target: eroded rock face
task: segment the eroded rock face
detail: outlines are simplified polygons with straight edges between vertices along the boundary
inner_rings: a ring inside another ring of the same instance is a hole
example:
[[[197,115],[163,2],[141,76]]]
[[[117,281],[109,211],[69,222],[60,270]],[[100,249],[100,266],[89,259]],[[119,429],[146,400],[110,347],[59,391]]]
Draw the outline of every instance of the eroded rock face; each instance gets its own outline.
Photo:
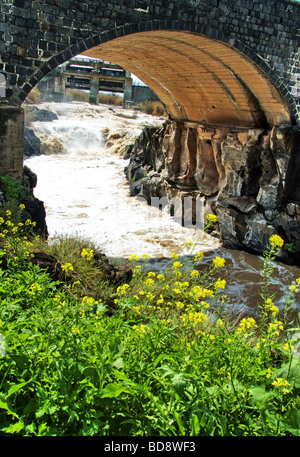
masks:
[[[233,129],[167,121],[162,128],[153,127],[145,129],[133,146],[128,149],[131,159],[125,172],[130,184],[130,195],[141,195],[149,202],[153,196],[166,196],[170,198],[183,192],[204,197],[206,212],[215,212],[218,218],[220,235],[226,247],[246,250],[255,253],[263,252],[271,235],[276,233],[283,237],[286,244],[290,244],[294,253],[282,252],[282,260],[300,262],[300,129],[293,126],[276,126],[272,130],[254,129]]]

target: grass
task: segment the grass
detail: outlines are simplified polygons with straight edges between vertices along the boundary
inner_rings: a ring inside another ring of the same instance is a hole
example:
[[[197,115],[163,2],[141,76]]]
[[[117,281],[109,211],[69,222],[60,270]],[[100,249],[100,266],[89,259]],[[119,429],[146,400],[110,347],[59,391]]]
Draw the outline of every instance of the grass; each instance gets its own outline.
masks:
[[[166,116],[166,111],[161,101],[151,101],[149,100],[139,104],[141,111],[147,114],[155,116]]]
[[[107,104],[117,106],[122,106],[123,104],[123,97],[120,97],[122,96],[111,93],[101,93],[100,91],[99,96],[99,103],[102,104]]]
[[[52,436],[267,436],[299,436],[300,420],[300,368],[298,346],[300,325],[292,321],[293,301],[300,286],[300,278],[287,289],[285,312],[280,313],[268,291],[274,258],[284,242],[281,238],[273,236],[264,255],[265,265],[262,274],[262,291],[257,318],[231,315],[226,306],[226,283],[222,278],[222,272],[226,267],[224,259],[216,257],[206,271],[200,273],[198,267],[204,255],[189,241],[191,252],[184,258],[172,253],[169,265],[159,274],[152,271],[146,254],[140,258],[134,254],[127,260],[133,271],[132,281],[116,286],[105,281],[98,250],[91,242],[71,237],[58,238],[52,245],[32,234],[32,223],[20,225],[22,206],[12,211],[4,209],[0,219],[1,256],[0,281],[0,330],[5,340],[5,353],[0,359],[0,431],[1,435]],[[53,281],[45,271],[30,261],[36,250],[43,250],[53,255],[61,262],[67,281]],[[215,223],[215,218],[208,218],[208,225]]]

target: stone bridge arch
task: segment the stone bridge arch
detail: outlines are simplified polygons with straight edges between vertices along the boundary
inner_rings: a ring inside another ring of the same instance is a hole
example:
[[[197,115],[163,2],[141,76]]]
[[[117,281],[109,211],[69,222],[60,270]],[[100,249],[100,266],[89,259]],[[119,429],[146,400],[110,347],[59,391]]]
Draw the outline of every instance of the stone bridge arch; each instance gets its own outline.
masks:
[[[186,121],[217,125],[266,128],[275,125],[298,124],[300,120],[296,102],[284,82],[264,59],[240,40],[211,29],[207,26],[199,26],[181,21],[155,21],[127,24],[90,37],[54,56],[30,77],[20,93],[10,99],[16,104],[22,102],[37,83],[48,73],[62,63],[79,54],[85,55],[110,61],[129,70],[145,82],[160,98],[171,118],[178,121]]]
[[[5,0],[0,3],[0,70],[6,77],[6,96],[0,95],[0,173],[18,177],[23,173],[23,137],[24,133],[22,104],[33,87],[52,70],[75,55],[84,53],[120,64],[144,80],[162,100],[175,124],[173,156],[171,160],[172,182],[179,180],[212,199],[218,194],[221,215],[225,215],[223,231],[229,230],[232,241],[254,249],[256,235],[264,230],[268,237],[270,228],[285,235],[286,240],[294,244],[300,260],[300,232],[299,137],[300,75],[299,40],[300,4],[291,0],[115,0]],[[211,174],[213,166],[213,185],[207,186],[206,169]],[[226,159],[232,158],[226,169]]]

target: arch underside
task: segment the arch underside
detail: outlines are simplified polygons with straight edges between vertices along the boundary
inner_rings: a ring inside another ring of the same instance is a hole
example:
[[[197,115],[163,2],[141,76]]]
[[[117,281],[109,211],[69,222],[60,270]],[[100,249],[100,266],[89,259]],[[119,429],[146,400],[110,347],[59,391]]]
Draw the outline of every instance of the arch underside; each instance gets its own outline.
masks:
[[[183,31],[158,30],[135,33],[117,38],[94,47],[81,54],[112,62],[121,66],[130,71],[138,77],[154,91],[164,104],[171,118],[175,120],[225,126],[248,127],[267,127],[281,124],[291,124],[291,117],[289,107],[285,99],[267,75],[248,57],[229,45],[208,37]]]

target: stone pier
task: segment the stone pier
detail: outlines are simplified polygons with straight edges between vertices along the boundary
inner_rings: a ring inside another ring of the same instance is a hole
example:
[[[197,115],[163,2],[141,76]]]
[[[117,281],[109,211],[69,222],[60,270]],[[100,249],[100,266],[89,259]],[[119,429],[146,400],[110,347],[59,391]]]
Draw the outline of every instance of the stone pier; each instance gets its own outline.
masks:
[[[23,168],[24,140],[24,112],[23,108],[14,106],[0,105],[0,175],[5,176],[5,175],[17,178],[22,176]]]

